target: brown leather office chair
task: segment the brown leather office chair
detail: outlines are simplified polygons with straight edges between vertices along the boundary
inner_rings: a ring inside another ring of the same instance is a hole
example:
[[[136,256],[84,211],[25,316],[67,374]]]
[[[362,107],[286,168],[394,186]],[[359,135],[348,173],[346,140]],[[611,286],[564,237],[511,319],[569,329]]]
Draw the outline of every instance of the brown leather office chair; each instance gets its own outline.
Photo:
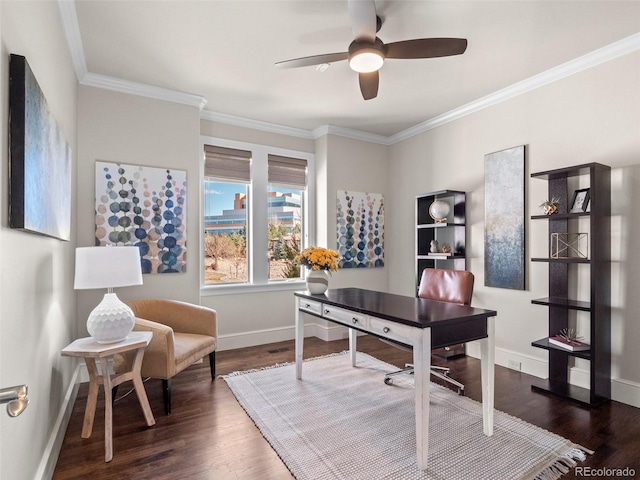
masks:
[[[205,356],[209,356],[211,379],[215,380],[215,353],[217,346],[217,315],[215,310],[197,305],[172,300],[158,299],[144,299],[125,302],[132,308],[135,318],[134,331],[153,331],[153,337],[144,354],[141,370],[142,377],[158,378],[162,380],[165,413],[169,414],[171,410],[171,378]],[[133,360],[133,355],[126,353],[114,355],[114,372],[130,371]]]
[[[470,305],[473,293],[474,281],[474,277],[471,272],[458,270],[434,269],[426,268],[423,271],[418,291],[418,297],[433,300],[454,303],[464,305]],[[464,385],[449,376],[449,369],[445,367],[432,366],[430,373],[435,376],[458,387],[458,394],[464,395]],[[386,384],[391,384],[393,376],[403,373],[407,373],[412,374],[414,369],[412,364],[407,364],[405,369],[386,374],[384,380]],[[399,348],[409,349],[411,348],[389,342],[385,342],[391,344]]]

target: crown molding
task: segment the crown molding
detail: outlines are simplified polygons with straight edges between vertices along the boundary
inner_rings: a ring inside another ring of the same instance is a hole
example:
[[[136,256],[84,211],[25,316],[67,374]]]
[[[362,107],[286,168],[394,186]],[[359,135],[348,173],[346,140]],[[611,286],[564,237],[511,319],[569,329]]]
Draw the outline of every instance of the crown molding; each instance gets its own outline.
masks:
[[[80,82],[88,72],[84,52],[75,5],[74,0],[58,0],[58,5],[65,35],[78,81]]]
[[[164,88],[120,79],[92,73],[87,73],[80,82],[83,85],[129,94],[167,101],[181,104],[196,107],[202,110],[208,101],[201,96]]]
[[[330,134],[363,141],[385,145],[390,145],[390,137],[385,136],[348,128],[331,125],[324,125],[317,128],[312,131],[313,137],[316,139],[322,136]]]
[[[330,125],[324,125],[312,130],[302,129],[203,110],[208,100],[201,96],[91,73],[87,69],[74,0],[58,0],[59,10],[73,63],[79,83],[90,86],[193,106],[201,110],[200,117],[206,120],[306,139],[316,139],[329,134],[385,145],[392,145],[479,111],[585,70],[636,51],[640,50],[640,33],[635,34],[500,90],[437,116],[390,136],[384,136],[358,130]]]
[[[204,97],[155,86],[129,81],[88,72],[75,4],[75,0],[58,0],[58,5],[64,32],[66,37],[72,61],[78,81],[80,84],[114,91],[178,103],[203,109],[207,102]]]
[[[512,85],[416,125],[389,137],[390,144],[394,144],[481,110],[503,102],[510,99],[585,70],[636,51],[640,49],[640,32],[601,48]]]
[[[236,126],[290,136],[306,139],[316,139],[311,131],[304,129],[285,126],[268,122],[250,119],[206,110],[202,110],[199,118],[206,120]]]
[[[204,120],[252,129],[306,139],[315,140],[325,135],[331,134],[378,144],[389,145],[389,137],[384,136],[347,128],[330,125],[323,125],[313,130],[309,130],[286,126],[263,121],[256,120],[205,110],[201,111],[200,118]]]

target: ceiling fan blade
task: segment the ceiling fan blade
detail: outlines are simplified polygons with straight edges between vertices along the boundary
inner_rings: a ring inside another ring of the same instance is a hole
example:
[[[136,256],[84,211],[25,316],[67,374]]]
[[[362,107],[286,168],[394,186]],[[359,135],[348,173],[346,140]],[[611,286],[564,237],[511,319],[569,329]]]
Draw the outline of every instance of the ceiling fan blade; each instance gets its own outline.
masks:
[[[356,41],[365,41],[373,43],[375,41],[377,29],[377,18],[375,4],[375,0],[348,0],[349,13],[351,21],[353,34]]]
[[[335,62],[348,59],[349,54],[346,52],[326,54],[305,57],[283,61],[275,63],[275,66],[281,68],[293,68],[309,66]]]
[[[418,39],[395,42],[386,44],[386,58],[407,59],[430,58],[457,55],[464,53],[467,47],[467,40],[458,38],[428,38],[424,39]]]
[[[377,96],[379,84],[379,74],[378,70],[373,72],[365,73],[359,73],[359,82],[362,95],[365,100],[373,99]]]

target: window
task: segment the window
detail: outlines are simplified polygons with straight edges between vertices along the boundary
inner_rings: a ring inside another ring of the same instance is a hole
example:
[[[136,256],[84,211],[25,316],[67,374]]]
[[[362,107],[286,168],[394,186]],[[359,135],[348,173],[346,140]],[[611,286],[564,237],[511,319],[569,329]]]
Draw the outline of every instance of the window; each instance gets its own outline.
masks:
[[[301,279],[300,269],[293,260],[310,239],[309,174],[314,155],[206,137],[203,141],[204,160],[202,200],[203,244],[203,286],[206,291],[237,289],[241,291],[253,288],[278,288]]]
[[[306,160],[268,154],[268,241],[269,267],[268,276],[269,280],[296,278],[301,278],[300,266],[293,260],[301,250],[301,238],[303,230],[303,202],[306,185],[306,174],[307,164]]]

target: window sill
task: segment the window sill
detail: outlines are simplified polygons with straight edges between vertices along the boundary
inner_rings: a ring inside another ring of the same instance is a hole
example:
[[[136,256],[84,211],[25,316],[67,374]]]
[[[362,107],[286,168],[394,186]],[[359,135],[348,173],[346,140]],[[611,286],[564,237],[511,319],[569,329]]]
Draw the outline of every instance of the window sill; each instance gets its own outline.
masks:
[[[264,292],[283,291],[306,289],[306,283],[303,279],[290,281],[274,282],[266,284],[230,284],[208,285],[202,285],[200,291],[201,296],[214,296],[223,295],[244,294]]]

